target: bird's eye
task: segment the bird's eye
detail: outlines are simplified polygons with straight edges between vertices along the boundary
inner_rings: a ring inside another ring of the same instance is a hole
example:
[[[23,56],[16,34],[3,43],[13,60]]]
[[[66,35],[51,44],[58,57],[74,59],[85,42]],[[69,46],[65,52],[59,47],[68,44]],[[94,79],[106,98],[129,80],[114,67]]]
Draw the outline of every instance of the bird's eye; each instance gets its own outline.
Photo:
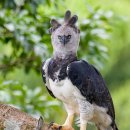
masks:
[[[62,36],[58,35],[58,39],[61,39],[61,37]]]
[[[68,35],[67,38],[70,39],[71,37],[71,35]]]

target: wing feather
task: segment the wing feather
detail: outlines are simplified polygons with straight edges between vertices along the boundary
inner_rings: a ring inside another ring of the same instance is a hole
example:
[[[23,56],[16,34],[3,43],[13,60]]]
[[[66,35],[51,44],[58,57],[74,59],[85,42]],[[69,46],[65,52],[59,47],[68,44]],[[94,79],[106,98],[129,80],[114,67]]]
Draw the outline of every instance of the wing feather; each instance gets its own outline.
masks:
[[[114,119],[115,119],[115,113],[112,99],[110,94],[107,88],[103,78],[102,77],[98,70],[93,66],[87,63],[86,61],[81,60],[79,61],[72,62],[71,65],[70,63],[67,69],[67,73],[69,78],[73,84],[74,85],[79,89],[81,93],[86,99],[88,101],[91,103],[95,103],[96,105],[101,106],[108,109],[107,113]]]
[[[42,65],[42,77],[43,81],[45,84],[46,88],[50,95],[54,98],[56,98],[50,89],[50,87],[48,75],[48,66],[51,59],[47,59],[49,60],[44,61]]]

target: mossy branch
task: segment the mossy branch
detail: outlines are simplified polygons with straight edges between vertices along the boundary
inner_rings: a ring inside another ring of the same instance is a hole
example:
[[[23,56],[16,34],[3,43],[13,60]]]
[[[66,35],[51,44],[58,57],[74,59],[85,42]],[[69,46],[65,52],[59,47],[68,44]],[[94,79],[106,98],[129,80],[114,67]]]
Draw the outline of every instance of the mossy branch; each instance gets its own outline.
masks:
[[[24,112],[23,112],[16,108],[9,105],[8,105],[1,103],[0,104],[0,130],[49,130],[48,125],[49,124],[44,122],[42,117],[41,117],[38,119],[35,118]]]

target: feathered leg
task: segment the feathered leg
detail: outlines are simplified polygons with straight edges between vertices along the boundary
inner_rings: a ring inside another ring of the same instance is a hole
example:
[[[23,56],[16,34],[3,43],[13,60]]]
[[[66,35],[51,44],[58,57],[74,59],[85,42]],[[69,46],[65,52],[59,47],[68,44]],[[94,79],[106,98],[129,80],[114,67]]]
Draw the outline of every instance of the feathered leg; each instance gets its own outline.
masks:
[[[74,118],[74,114],[68,114],[68,115],[64,124],[62,125],[64,126],[69,125],[67,126],[72,126]]]
[[[86,130],[87,126],[87,124],[82,124],[81,122],[80,126],[80,130]]]

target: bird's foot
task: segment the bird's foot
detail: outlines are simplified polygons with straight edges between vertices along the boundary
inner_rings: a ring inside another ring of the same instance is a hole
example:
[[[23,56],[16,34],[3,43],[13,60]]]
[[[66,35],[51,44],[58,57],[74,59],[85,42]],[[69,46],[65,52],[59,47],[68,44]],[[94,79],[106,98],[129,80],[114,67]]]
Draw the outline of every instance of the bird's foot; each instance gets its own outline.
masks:
[[[73,130],[75,129],[71,126],[67,125],[60,125],[53,122],[51,124],[50,122],[49,128],[53,130]]]

